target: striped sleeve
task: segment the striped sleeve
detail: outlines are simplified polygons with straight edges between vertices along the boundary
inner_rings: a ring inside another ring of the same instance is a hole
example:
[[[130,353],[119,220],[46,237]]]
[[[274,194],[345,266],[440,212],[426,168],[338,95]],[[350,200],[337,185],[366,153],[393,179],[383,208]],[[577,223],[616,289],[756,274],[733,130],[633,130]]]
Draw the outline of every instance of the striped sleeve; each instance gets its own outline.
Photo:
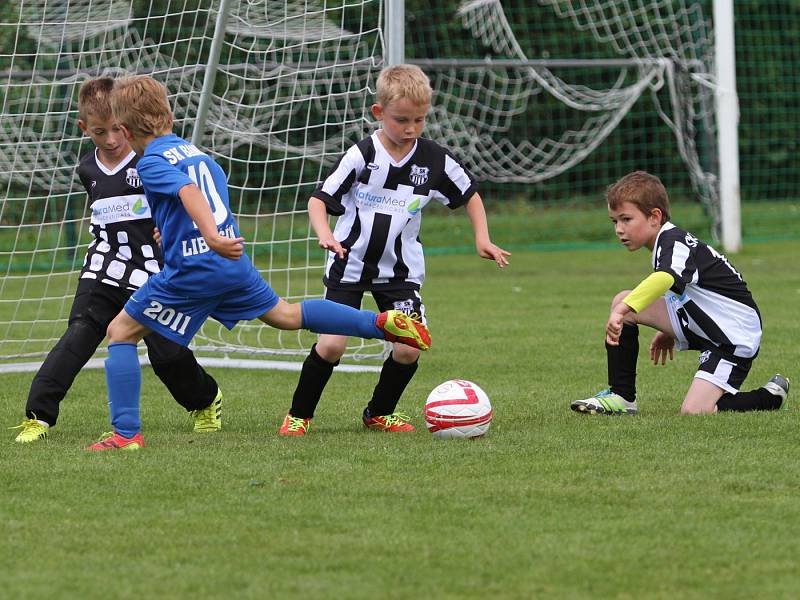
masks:
[[[446,204],[448,208],[455,209],[465,204],[474,194],[477,190],[477,186],[472,176],[451,152],[445,149],[445,161],[444,168],[445,180],[441,185],[438,191],[447,200]]]
[[[665,239],[659,239],[659,257],[657,262],[654,266],[655,270],[667,273],[673,277],[673,290],[678,294],[682,293],[688,283],[692,283],[697,275],[695,260],[691,248],[678,237],[682,232],[676,228],[661,236]]]
[[[331,172],[312,195],[316,197],[325,203],[328,214],[340,217],[345,211],[342,201],[343,196],[350,190],[359,175],[363,170],[367,161],[358,145],[354,145],[338,160]]]

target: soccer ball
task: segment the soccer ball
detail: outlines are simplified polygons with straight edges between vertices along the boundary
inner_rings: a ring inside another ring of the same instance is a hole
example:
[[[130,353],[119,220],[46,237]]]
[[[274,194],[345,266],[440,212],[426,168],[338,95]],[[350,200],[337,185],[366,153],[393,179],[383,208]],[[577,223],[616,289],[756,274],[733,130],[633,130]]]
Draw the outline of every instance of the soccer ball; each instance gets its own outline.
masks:
[[[492,418],[492,409],[490,401],[485,392],[475,383],[465,380],[454,379],[445,382],[437,386],[429,395],[426,401],[424,414],[427,427],[434,437],[441,438],[475,438],[483,436],[489,429]]]

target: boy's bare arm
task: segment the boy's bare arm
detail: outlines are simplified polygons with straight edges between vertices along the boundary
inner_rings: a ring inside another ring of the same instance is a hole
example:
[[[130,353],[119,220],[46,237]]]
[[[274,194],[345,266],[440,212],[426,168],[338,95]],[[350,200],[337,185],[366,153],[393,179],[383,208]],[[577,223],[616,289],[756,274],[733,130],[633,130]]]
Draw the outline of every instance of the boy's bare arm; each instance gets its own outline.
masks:
[[[243,237],[229,238],[219,234],[213,214],[207,201],[198,187],[192,183],[182,187],[179,192],[179,196],[185,209],[196,225],[209,247],[214,251],[224,257],[235,261],[243,255]]]
[[[510,253],[492,243],[490,237],[488,229],[488,223],[484,206],[480,194],[476,193],[471,196],[466,205],[466,212],[472,224],[474,233],[476,249],[479,255],[483,258],[494,260],[500,268],[506,267],[509,263],[506,257],[510,256]]]
[[[318,238],[319,247],[334,252],[339,258],[343,258],[347,251],[334,237],[329,225],[327,211],[326,207],[323,201],[313,196],[309,199],[308,206],[309,220]]]
[[[663,271],[657,271],[652,273],[612,308],[606,326],[606,341],[611,345],[618,345],[625,316],[630,312],[640,312],[646,308],[665,293],[675,283],[672,275]],[[654,351],[651,345],[651,358]]]

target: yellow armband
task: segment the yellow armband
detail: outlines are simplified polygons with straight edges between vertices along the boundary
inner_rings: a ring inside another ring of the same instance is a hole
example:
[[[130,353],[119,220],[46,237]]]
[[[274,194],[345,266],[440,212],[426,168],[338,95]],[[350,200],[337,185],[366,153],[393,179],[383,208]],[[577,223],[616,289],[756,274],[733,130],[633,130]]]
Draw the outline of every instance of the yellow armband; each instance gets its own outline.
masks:
[[[664,294],[674,283],[674,277],[667,272],[657,271],[650,275],[643,281],[623,299],[623,302],[628,305],[631,309],[638,313]]]

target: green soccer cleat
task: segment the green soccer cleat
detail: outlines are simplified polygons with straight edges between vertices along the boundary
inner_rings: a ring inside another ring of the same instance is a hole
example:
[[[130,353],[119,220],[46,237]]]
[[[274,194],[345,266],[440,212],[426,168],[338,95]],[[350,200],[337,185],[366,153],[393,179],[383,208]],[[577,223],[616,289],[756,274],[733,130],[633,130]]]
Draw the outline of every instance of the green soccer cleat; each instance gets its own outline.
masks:
[[[582,400],[573,401],[570,406],[573,411],[586,414],[618,415],[632,415],[638,413],[638,407],[635,401],[631,402],[627,401],[622,397],[608,389],[599,392],[590,398]]]
[[[30,443],[47,438],[49,426],[34,418],[24,420],[20,425],[10,428],[13,429],[19,429],[23,430],[15,437],[15,442],[20,443]]]
[[[207,408],[190,411],[194,420],[193,432],[207,433],[219,431],[222,427],[221,415],[222,399],[223,396],[221,391],[218,387],[218,391],[214,399]]]
[[[390,342],[398,342],[424,351],[429,349],[431,344],[431,338],[429,330],[422,322],[403,312],[398,310],[389,310],[379,314],[376,320],[376,326],[384,332],[384,339]]]

